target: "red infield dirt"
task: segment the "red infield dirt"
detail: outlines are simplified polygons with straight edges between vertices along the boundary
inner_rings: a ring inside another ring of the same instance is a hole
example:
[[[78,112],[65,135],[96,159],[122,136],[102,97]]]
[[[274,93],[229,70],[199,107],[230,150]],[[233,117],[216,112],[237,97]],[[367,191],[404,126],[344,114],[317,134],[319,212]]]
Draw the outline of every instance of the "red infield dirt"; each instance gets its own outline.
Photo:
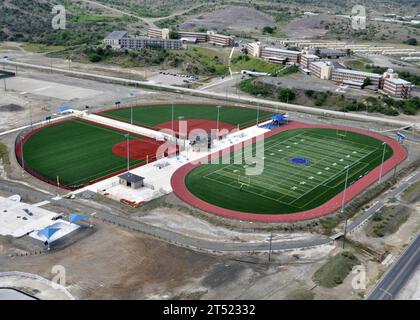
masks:
[[[184,137],[188,134],[193,130],[199,130],[197,129],[203,130],[207,133],[210,133],[212,129],[217,130],[218,126],[220,131],[225,131],[225,133],[229,132],[236,128],[235,126],[222,122],[217,123],[217,121],[206,120],[194,119],[187,119],[189,120],[175,121],[173,123],[173,129],[176,135],[180,137]],[[168,121],[160,124],[155,127],[157,129],[168,129],[172,130],[172,121]],[[180,128],[180,123],[181,125],[181,131]],[[223,135],[223,132],[220,133]],[[184,124],[181,123],[184,122]]]
[[[160,145],[164,143],[150,138],[143,138],[139,140],[129,140],[129,155],[130,159],[137,160],[146,160],[147,158],[150,160],[155,159],[157,151]],[[112,152],[116,155],[123,158],[127,158],[128,152],[128,146],[126,140],[116,144],[112,148]],[[176,149],[175,148],[165,151],[164,156],[166,156],[169,154],[175,153]]]
[[[272,215],[254,214],[226,209],[206,202],[193,195],[188,189],[185,183],[185,178],[188,173],[200,164],[199,160],[193,163],[189,163],[183,166],[176,171],[171,178],[171,183],[173,190],[178,197],[187,203],[203,211],[215,214],[222,217],[248,221],[274,223],[287,222],[294,222],[308,220],[318,218],[332,213],[341,207],[344,191],[338,194],[320,206],[313,209],[297,213]],[[338,128],[369,136],[385,142],[393,149],[393,156],[383,163],[383,175],[389,172],[400,163],[405,160],[407,153],[405,149],[395,141],[379,134],[357,129],[344,127]],[[350,201],[378,180],[380,167],[378,166],[362,178],[347,188],[345,202]],[[301,128],[316,128],[337,129],[337,126],[315,125],[297,122],[293,122],[287,125],[263,134],[265,139],[283,131]],[[234,151],[235,146],[230,146],[230,152]],[[227,154],[220,151],[215,154]],[[203,163],[208,159],[202,158]]]

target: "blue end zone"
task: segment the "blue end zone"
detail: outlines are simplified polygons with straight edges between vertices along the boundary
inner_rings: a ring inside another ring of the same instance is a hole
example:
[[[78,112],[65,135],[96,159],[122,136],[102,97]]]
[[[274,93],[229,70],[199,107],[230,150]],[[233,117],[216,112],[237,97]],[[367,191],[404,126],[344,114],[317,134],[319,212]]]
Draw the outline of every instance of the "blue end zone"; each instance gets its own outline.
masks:
[[[296,157],[294,158],[289,159],[289,162],[296,165],[308,165],[310,164],[310,160],[309,160],[305,158]]]

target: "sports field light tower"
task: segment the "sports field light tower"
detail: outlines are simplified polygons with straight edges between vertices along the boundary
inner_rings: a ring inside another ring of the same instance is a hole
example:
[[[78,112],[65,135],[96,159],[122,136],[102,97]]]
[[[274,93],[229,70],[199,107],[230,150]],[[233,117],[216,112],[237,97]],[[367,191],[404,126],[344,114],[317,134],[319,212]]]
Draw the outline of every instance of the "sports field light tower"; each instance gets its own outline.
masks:
[[[384,142],[381,144],[383,145],[383,149],[382,160],[380,169],[379,178],[378,182],[380,183],[382,178],[383,170],[384,161],[385,157],[385,152],[387,144],[388,143]]]
[[[127,172],[130,173],[130,135],[128,132],[125,136],[127,139]]]
[[[221,104],[220,106],[219,104],[217,107],[216,105],[217,111],[217,134],[219,137],[219,126],[220,112],[220,108],[222,108]]]
[[[257,109],[257,115],[256,124],[258,127],[259,121],[260,107],[260,103],[258,100]],[[261,94],[257,94],[257,98],[260,98],[261,96]]]
[[[345,204],[346,194],[348,183],[348,178],[350,165],[345,166],[346,172],[345,184],[343,192],[342,204],[341,213],[344,213],[345,208]],[[345,246],[345,240],[347,231],[347,227],[348,217],[346,213],[345,217],[346,216],[344,227],[343,238],[343,250]]]

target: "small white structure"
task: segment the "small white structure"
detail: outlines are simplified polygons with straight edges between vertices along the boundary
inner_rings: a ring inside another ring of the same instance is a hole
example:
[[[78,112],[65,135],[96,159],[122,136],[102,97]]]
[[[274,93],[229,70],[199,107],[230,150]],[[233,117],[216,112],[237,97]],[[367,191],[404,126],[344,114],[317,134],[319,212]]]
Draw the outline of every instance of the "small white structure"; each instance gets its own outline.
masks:
[[[138,189],[143,187],[144,185],[144,180],[145,178],[143,177],[130,172],[127,172],[119,176],[119,182],[120,184],[133,189]]]
[[[7,236],[12,236],[16,238],[22,237],[30,233],[35,230],[39,230],[49,226],[59,217],[59,214],[28,204],[18,201],[18,197],[14,197],[8,198],[0,197],[0,235]]]

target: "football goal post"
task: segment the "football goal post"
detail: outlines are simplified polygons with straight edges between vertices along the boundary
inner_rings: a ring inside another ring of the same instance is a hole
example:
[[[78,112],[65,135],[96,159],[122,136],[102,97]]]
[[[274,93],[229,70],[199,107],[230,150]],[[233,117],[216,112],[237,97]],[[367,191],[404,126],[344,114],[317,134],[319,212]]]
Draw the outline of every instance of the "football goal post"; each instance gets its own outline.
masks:
[[[249,187],[251,183],[251,177],[247,176],[242,176],[239,172],[238,177],[238,183],[240,187],[240,191],[241,190],[245,187]]]

